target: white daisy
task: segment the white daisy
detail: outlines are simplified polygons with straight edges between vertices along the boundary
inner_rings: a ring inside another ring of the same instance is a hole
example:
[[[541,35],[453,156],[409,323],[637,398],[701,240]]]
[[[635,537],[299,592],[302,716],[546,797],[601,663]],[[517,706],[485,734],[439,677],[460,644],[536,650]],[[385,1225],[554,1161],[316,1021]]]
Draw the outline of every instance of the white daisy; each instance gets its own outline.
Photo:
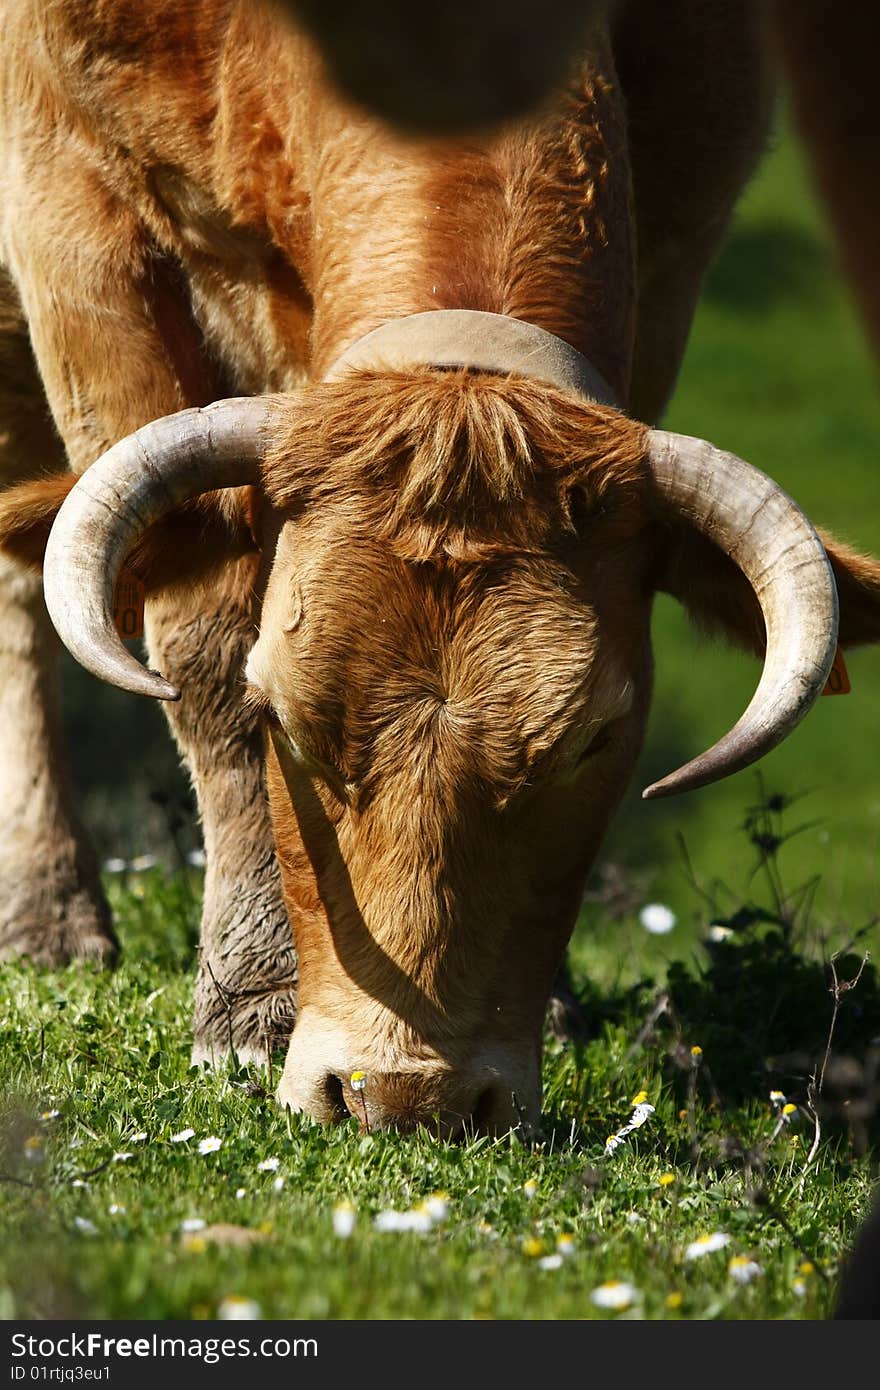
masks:
[[[748,1284],[763,1274],[763,1269],[759,1264],[745,1256],[739,1255],[731,1258],[728,1266],[729,1274],[734,1281],[743,1285]]]
[[[722,1249],[730,1243],[731,1238],[728,1234],[721,1232],[715,1232],[701,1236],[687,1246],[684,1252],[684,1260],[693,1260]]]
[[[258,1320],[262,1318],[262,1309],[257,1301],[238,1295],[229,1295],[220,1302],[217,1311],[217,1317],[221,1320]]]
[[[204,1155],[218,1151],[222,1146],[222,1139],[216,1136],[209,1136],[199,1140],[198,1149],[199,1154]]]
[[[205,1220],[200,1218],[189,1218],[182,1221],[179,1228],[182,1233],[194,1233],[200,1231],[205,1228],[206,1224]]]
[[[276,1172],[280,1165],[280,1159],[276,1157],[270,1157],[257,1164],[257,1171],[264,1172]]]
[[[439,1223],[445,1220],[449,1213],[448,1194],[441,1191],[429,1195],[421,1205],[427,1212],[434,1224]]]
[[[629,1122],[606,1140],[604,1151],[606,1155],[615,1151],[629,1134],[646,1123],[655,1110],[654,1106],[646,1102],[635,1103]]]
[[[424,1210],[415,1209],[403,1212],[390,1209],[377,1214],[373,1223],[375,1229],[383,1233],[392,1232],[406,1232],[427,1233],[431,1228],[432,1223],[429,1213]]]
[[[643,907],[639,914],[640,924],[651,934],[666,934],[672,930],[677,920],[675,914],[668,906],[658,903],[651,903]]]
[[[332,1222],[334,1234],[341,1239],[348,1239],[353,1233],[356,1223],[356,1211],[352,1203],[348,1201],[343,1201],[335,1206],[332,1213]]]
[[[590,1295],[590,1300],[595,1306],[617,1310],[625,1309],[640,1299],[640,1293],[632,1284],[624,1281],[609,1281],[594,1289]]]
[[[194,1137],[195,1133],[194,1129],[190,1128],[187,1128],[179,1132],[170,1136],[170,1142],[175,1143],[182,1143]]]

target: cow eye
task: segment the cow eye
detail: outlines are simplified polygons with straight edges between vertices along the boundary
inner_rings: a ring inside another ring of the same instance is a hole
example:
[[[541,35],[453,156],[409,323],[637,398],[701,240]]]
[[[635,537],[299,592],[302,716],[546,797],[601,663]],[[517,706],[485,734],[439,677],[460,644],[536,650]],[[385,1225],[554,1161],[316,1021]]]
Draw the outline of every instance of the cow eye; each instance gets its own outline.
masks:
[[[295,739],[275,715],[270,727],[276,747],[281,740],[290,758],[307,776],[320,778],[336,795],[340,801],[348,802],[348,784],[340,769],[312,752]]]
[[[576,533],[582,537],[587,534],[593,522],[603,514],[603,507],[581,487],[576,485],[570,488],[567,499],[569,522]]]
[[[243,704],[246,712],[265,723],[269,727],[281,728],[280,721],[267,695],[256,685],[248,683],[245,689]]]
[[[593,739],[582,752],[578,760],[578,765],[590,759],[606,750],[610,745],[612,741],[612,734],[607,727],[599,731]]]

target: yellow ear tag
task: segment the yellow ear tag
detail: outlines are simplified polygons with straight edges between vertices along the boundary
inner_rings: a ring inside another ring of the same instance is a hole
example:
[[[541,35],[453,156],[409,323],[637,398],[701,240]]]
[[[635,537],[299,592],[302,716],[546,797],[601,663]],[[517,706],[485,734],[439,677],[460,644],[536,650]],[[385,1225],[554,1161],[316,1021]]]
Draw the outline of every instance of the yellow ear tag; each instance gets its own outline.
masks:
[[[843,654],[838,645],[832,666],[826,683],[822,691],[822,695],[844,695],[851,693],[851,685]]]
[[[141,637],[144,630],[145,585],[132,570],[123,568],[120,572],[115,585],[113,599],[113,616],[117,634],[124,640]]]

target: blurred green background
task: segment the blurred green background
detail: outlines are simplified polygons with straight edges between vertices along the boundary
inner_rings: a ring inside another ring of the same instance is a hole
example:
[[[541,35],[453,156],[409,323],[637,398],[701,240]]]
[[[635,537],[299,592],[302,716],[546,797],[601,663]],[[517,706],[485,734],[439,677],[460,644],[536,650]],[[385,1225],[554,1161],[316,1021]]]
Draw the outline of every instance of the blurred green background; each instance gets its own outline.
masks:
[[[706,437],[749,460],[781,482],[818,524],[857,546],[880,553],[880,391],[875,367],[836,267],[830,241],[795,139],[782,130],[743,200],[723,252],[708,281],[674,403],[665,422],[669,428]],[[759,790],[754,768],[699,792],[651,804],[640,801],[641,788],[708,746],[733,724],[751,697],[759,672],[752,661],[696,635],[673,600],[658,600],[654,622],[657,680],[648,740],[640,768],[604,849],[603,862],[621,866],[639,896],[669,902],[684,923],[705,916],[684,872],[678,836],[684,837],[695,871],[705,883],[721,878],[735,891],[745,888],[758,856],[739,829]],[[815,906],[817,916],[858,926],[879,912],[880,789],[876,710],[880,699],[880,649],[850,654],[851,696],[822,699],[795,733],[760,765],[766,790],[799,798],[785,824],[813,823],[783,848],[780,858],[788,888],[821,873]],[[158,708],[148,702],[110,690],[65,662],[65,705],[73,769],[83,812],[103,856],[159,852],[169,857],[169,823],[188,847],[199,842],[192,800]]]

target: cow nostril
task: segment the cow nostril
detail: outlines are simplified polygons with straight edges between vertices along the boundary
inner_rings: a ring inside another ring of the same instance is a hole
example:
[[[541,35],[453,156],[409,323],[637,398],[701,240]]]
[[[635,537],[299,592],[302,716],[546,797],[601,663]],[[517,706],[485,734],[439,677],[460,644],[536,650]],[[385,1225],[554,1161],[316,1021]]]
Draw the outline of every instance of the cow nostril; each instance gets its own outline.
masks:
[[[324,1080],[323,1087],[324,1097],[329,1114],[328,1118],[333,1122],[341,1122],[350,1118],[350,1113],[345,1103],[342,1078],[334,1074],[328,1074]]]
[[[490,1086],[481,1092],[474,1104],[465,1126],[466,1133],[475,1137],[489,1130],[496,1107],[496,1096],[494,1088]]]

